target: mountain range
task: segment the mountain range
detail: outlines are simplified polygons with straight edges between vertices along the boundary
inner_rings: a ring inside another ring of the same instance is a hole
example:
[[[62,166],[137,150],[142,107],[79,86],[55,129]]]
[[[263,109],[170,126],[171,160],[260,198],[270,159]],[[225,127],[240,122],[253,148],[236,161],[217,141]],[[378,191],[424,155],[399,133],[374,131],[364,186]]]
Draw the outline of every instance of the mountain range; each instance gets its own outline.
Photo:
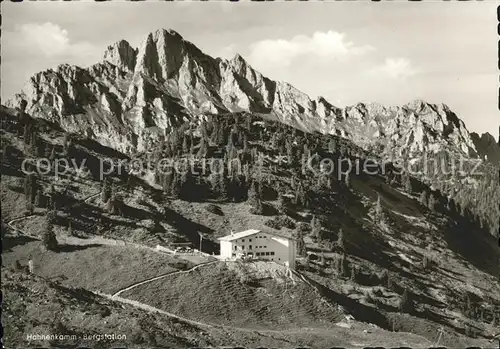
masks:
[[[361,103],[343,108],[336,107],[322,97],[313,99],[288,83],[271,80],[252,68],[244,58],[237,54],[230,60],[210,57],[173,30],[162,29],[148,34],[138,49],[123,39],[107,47],[100,62],[86,68],[66,64],[35,74],[23,90],[8,102],[9,106],[18,107],[25,103],[29,114],[56,122],[69,132],[77,133],[128,154],[147,150],[157,140],[172,129],[186,122],[199,123],[209,115],[236,112],[249,112],[296,127],[304,131],[343,136],[365,148],[388,149],[397,155],[404,153],[417,154],[427,151],[436,152],[448,146],[462,154],[473,156],[490,154],[489,159],[499,162],[498,150],[491,135],[475,136],[468,131],[464,123],[448,106],[416,100],[402,106],[388,107],[375,103],[365,104]],[[489,147],[493,144],[493,150],[483,150]]]

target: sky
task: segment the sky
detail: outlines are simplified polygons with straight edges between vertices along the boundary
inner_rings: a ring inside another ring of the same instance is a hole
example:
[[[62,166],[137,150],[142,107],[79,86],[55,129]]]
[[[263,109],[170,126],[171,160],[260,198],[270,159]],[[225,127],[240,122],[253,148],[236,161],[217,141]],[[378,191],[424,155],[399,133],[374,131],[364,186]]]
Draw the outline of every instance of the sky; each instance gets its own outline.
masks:
[[[255,68],[271,79],[286,81],[313,97],[322,96],[339,108],[362,102],[377,102],[388,105],[401,105],[416,99],[447,104],[466,124],[469,131],[489,132],[497,138],[500,121],[498,106],[497,36],[496,1],[470,2],[353,2],[349,1],[333,2],[152,2],[31,2],[1,2],[2,34],[1,96],[3,100],[20,91],[27,80],[35,73],[65,63],[87,66],[99,62],[107,46],[123,38],[138,47],[149,32],[162,28],[174,30],[212,56],[230,58],[238,52]]]

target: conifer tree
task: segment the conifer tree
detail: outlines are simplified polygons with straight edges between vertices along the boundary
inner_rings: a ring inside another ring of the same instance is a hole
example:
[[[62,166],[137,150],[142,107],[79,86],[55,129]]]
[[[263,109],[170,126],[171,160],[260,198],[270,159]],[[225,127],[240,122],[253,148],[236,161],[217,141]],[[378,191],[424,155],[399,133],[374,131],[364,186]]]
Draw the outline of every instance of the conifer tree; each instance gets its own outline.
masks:
[[[175,199],[179,198],[180,194],[180,180],[177,171],[172,171],[172,176],[171,189],[170,193],[173,198]]]
[[[280,214],[285,215],[287,214],[287,207],[286,200],[283,194],[279,192],[278,199],[277,209]]]
[[[347,174],[346,172],[345,180],[345,184],[348,189],[350,186],[350,172],[348,172]]]
[[[106,204],[106,208],[107,212],[111,214],[111,215],[115,215],[116,213],[116,208],[114,195],[111,195],[111,196],[108,200]]]
[[[405,191],[410,194],[414,191],[413,190],[411,180],[409,175],[405,175],[404,178],[404,183]]]
[[[428,207],[432,212],[435,208],[436,202],[436,200],[433,194],[431,194],[428,201]]]
[[[193,155],[195,154],[194,147],[194,139],[192,135],[190,138],[190,145],[189,154]]]
[[[311,233],[312,237],[316,239],[316,240],[320,239],[321,228],[321,224],[317,217],[314,214],[312,219],[310,223]]]
[[[104,203],[107,203],[111,195],[111,187],[107,178],[105,178],[102,185],[101,197],[101,201]]]
[[[34,206],[32,202],[28,201],[26,203],[26,210],[29,214],[33,214],[34,210]]]
[[[187,138],[184,134],[183,140],[182,147],[183,154],[187,154],[189,152],[188,141],[187,143]]]
[[[296,231],[296,235],[297,243],[296,241],[297,254],[300,256],[305,256],[306,254],[306,248],[304,240],[303,230],[302,227],[298,226],[297,225]]]
[[[228,181],[227,177],[225,173],[223,173],[218,176],[218,178],[219,198],[223,200],[227,200],[229,197],[228,185]]]
[[[420,197],[420,201],[419,199],[420,203],[424,206],[427,206],[428,202],[427,204],[427,191],[424,190],[421,194]]]
[[[42,197],[41,190],[37,189],[36,191],[34,205],[37,207],[43,207],[41,206],[42,202]]]
[[[251,207],[250,212],[251,214],[258,215],[262,215],[264,211],[264,208],[262,203],[261,200],[257,200],[254,205],[254,206]]]
[[[253,206],[256,204],[257,200],[261,199],[260,198],[259,192],[256,187],[256,182],[254,181],[252,181],[252,183],[248,191],[248,196],[247,194],[248,199],[247,200],[250,205]]]
[[[190,169],[189,168],[183,172],[181,176],[180,185],[180,196],[185,200],[191,200],[195,198],[197,193],[197,192],[194,179]]]
[[[207,154],[207,150],[206,141],[204,137],[202,137],[200,141],[200,146],[197,154],[197,158],[205,158],[206,154]]]
[[[322,251],[320,255],[320,259],[319,263],[321,266],[325,266],[325,257],[323,252]]]
[[[47,214],[47,215],[45,219],[45,223],[42,229],[42,243],[45,249],[53,251],[57,249],[58,242],[55,234],[53,230],[53,219],[51,215]]]
[[[335,139],[332,138],[329,143],[328,148],[329,152],[332,153],[332,154],[336,152],[336,143]]]
[[[374,216],[375,222],[379,224],[384,220],[382,204],[381,203],[381,198],[379,194],[378,197],[376,204],[375,203]]]
[[[243,145],[243,151],[244,153],[248,153],[249,149],[248,144],[248,137],[246,133],[244,134]]]
[[[55,161],[56,157],[56,154],[55,147],[52,147],[51,153],[50,154],[49,159],[51,163]]]
[[[409,298],[409,295],[407,289],[405,288],[404,290],[398,306],[400,312],[402,312],[410,310],[410,306],[411,302]]]
[[[34,192],[36,185],[36,180],[34,176],[34,174],[30,174],[25,177],[24,184],[24,188],[25,200],[30,203],[32,203],[34,198]]]
[[[356,280],[357,275],[356,274],[356,269],[354,265],[352,265],[351,268],[350,277],[351,281],[355,282]]]
[[[336,243],[339,248],[344,251],[345,250],[344,239],[344,233],[342,228],[340,228],[339,231],[337,241],[337,243]]]
[[[311,219],[311,223],[310,221],[311,230],[316,224],[316,215],[313,215]]]

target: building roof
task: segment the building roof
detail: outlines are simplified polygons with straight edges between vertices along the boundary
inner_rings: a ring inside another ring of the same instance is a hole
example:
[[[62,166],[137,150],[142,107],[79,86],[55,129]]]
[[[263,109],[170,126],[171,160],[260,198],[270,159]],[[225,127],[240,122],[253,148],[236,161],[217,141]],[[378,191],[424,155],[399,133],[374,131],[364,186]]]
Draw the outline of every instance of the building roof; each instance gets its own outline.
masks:
[[[262,230],[252,229],[248,229],[250,230],[247,230],[232,234],[222,237],[218,238],[218,240],[223,241],[230,241],[241,238],[254,235],[258,233],[262,232],[269,235],[285,238],[291,240],[296,240],[292,237],[286,236],[267,231],[263,232]]]
[[[251,229],[232,234],[220,238],[217,240],[226,241],[231,241],[237,239],[242,238],[256,234],[260,232],[261,232],[261,230]]]

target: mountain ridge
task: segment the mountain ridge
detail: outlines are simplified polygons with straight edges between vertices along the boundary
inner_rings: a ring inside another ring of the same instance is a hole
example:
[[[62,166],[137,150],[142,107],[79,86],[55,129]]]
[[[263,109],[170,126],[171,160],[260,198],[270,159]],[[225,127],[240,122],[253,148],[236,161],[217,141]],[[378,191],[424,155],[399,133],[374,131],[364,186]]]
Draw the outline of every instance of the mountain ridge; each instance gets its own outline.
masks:
[[[66,130],[79,133],[126,153],[145,150],[176,126],[186,122],[198,123],[208,115],[243,111],[265,115],[304,131],[338,135],[348,138],[363,147],[376,145],[397,150],[399,156],[407,148],[410,153],[440,150],[447,143],[462,153],[475,156],[477,151],[465,124],[444,104],[438,105],[416,100],[399,107],[388,107],[375,103],[361,103],[343,108],[338,108],[320,96],[314,99],[287,82],[271,80],[252,68],[242,56],[237,53],[231,60],[211,57],[173,30],[162,29],[148,34],[139,47],[134,49],[126,40],[120,40],[108,46],[104,52],[102,61],[87,68],[82,68],[65,64],[36,74],[30,80],[27,90],[15,95],[9,106],[19,107],[24,99],[27,103],[27,110],[30,114],[57,122]]]

